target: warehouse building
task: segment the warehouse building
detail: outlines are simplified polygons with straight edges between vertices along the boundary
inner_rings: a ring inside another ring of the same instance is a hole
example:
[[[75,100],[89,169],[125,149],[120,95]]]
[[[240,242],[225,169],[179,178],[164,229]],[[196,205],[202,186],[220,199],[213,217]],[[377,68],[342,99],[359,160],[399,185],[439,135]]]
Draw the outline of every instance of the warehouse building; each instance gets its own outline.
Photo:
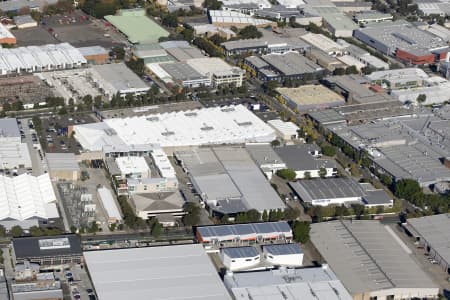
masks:
[[[12,1],[4,1],[0,2],[0,10],[6,13],[10,12],[15,13],[19,12],[20,8],[26,7],[30,8],[30,10],[42,11],[42,8],[47,5],[54,5],[59,1],[57,0],[16,0]]]
[[[364,24],[383,22],[388,21],[392,21],[394,17],[390,14],[386,13],[382,13],[374,10],[369,10],[371,11],[366,11],[358,12],[353,15],[353,20],[360,25],[366,25]]]
[[[171,154],[175,148],[191,146],[245,143],[250,142],[269,142],[276,138],[274,130],[242,105],[235,106],[203,108],[194,110],[148,115],[138,117],[106,119],[102,122],[74,126],[75,137],[86,151],[100,151],[107,146],[123,146],[132,150],[131,145],[141,145],[158,144]]]
[[[373,83],[379,85],[389,90],[406,89],[414,88],[424,86],[429,76],[425,71],[419,68],[402,68],[402,69],[379,71],[373,72],[365,76]]]
[[[244,63],[246,67],[254,71],[257,77],[262,80],[265,81],[275,80],[281,82],[288,80],[300,80],[313,79],[322,77],[324,70],[318,65],[304,56],[296,52],[289,52],[284,54],[274,54],[264,55],[260,57],[255,56],[251,56],[244,59]]]
[[[60,266],[75,264],[79,264],[83,262],[83,256],[80,239],[76,234],[69,234],[65,235],[48,237],[28,237],[12,238],[12,245],[14,264],[22,264],[26,261],[33,263],[39,264],[42,269],[56,268]]]
[[[133,54],[137,59],[142,59],[145,65],[152,64],[156,64],[175,61],[173,57],[168,54],[166,50],[162,48],[160,44],[156,43],[150,43],[146,44],[137,44],[133,46]]]
[[[449,50],[447,43],[440,38],[428,32],[419,29],[406,21],[396,21],[387,23],[373,23],[364,28],[359,28],[354,31],[354,36],[361,41],[386,55],[394,56],[401,61],[415,65],[431,64],[437,61],[444,59],[446,54]]]
[[[320,178],[312,180],[306,180],[288,183],[303,202],[315,206],[342,205],[361,204],[369,208],[372,207],[393,207],[393,199],[384,190],[375,188],[371,185],[365,185],[357,182],[352,178],[328,178],[326,179]]]
[[[450,226],[450,214],[438,214],[440,215],[429,216],[418,218],[407,219],[406,229],[419,243],[419,244],[423,246],[433,259],[437,261],[444,271],[450,274],[450,233],[448,229]]]
[[[30,73],[48,71],[60,69],[65,69],[78,68],[86,64],[88,62],[79,51],[68,43],[63,43],[59,44],[51,44],[40,46],[33,46],[14,48],[0,48],[0,75],[4,75],[22,73]]]
[[[289,269],[283,268],[271,270],[235,273],[227,273],[224,277],[225,286],[236,299],[244,300],[261,299],[305,299],[330,300],[351,300],[352,298],[337,276],[326,266],[321,267],[298,269]]]
[[[103,186],[97,189],[98,198],[103,208],[106,213],[108,225],[114,224],[121,223],[123,219],[120,211],[119,206],[115,198],[110,190]]]
[[[91,71],[93,80],[97,84],[99,89],[101,89],[104,95],[110,98],[118,94],[123,97],[129,94],[134,95],[139,95],[144,94],[151,88],[144,82],[132,71],[123,63],[114,64],[94,65]]]
[[[300,267],[303,265],[303,258],[304,254],[299,244],[295,243],[287,243],[285,244],[279,244],[263,245],[263,252],[265,260],[272,265],[277,266]]]
[[[316,48],[319,49],[332,56],[338,56],[344,54],[344,47],[331,39],[321,34],[308,33],[300,37],[302,39]]]
[[[345,104],[344,98],[331,90],[322,85],[305,85],[295,88],[277,88],[277,92],[279,93],[281,97],[292,110],[299,112],[304,112],[310,110],[314,110],[340,106]]]
[[[254,209],[262,213],[265,210],[284,210],[285,206],[275,191],[254,162],[244,147],[218,147],[216,148],[202,148],[186,151],[176,151],[174,155],[188,175],[191,182],[203,201],[208,205],[211,214],[221,216],[225,214],[232,217],[239,213]]]
[[[276,147],[274,150],[285,164],[287,168],[292,169],[296,174],[296,179],[304,179],[324,177],[332,177],[337,175],[337,167],[336,162],[332,159],[326,159],[318,158],[320,155],[320,148],[316,146],[308,144],[301,144],[299,145],[289,145],[282,147]]]
[[[18,168],[31,168],[32,166],[31,159],[27,144],[22,142],[18,124],[16,119],[12,118],[2,118],[0,121],[0,169],[5,170],[12,170]]]
[[[159,38],[169,36],[169,32],[164,29],[148,17],[147,18],[145,9],[129,9],[127,10],[119,10],[116,15],[109,15],[104,18],[122,33],[125,35],[132,44],[158,43]]]
[[[207,76],[203,75],[198,72],[187,63],[180,62],[178,63],[171,63],[161,64],[160,67],[178,84],[183,87],[192,88],[197,88],[203,86],[211,86],[211,78]]]
[[[150,294],[153,299],[207,299],[232,300],[213,265],[202,246],[198,244],[189,245],[181,245],[109,250],[84,252],[86,264],[97,295],[101,299],[119,300],[125,298],[136,300],[148,300]]]
[[[196,237],[199,243],[203,244],[206,246],[219,246],[219,244],[228,244],[245,245],[251,243],[263,243],[273,241],[292,241],[293,237],[292,231],[288,223],[284,221],[280,221],[278,222],[250,223],[246,224],[217,225],[213,226],[200,226],[196,228]]]
[[[0,24],[0,44],[5,44],[12,45],[16,44],[16,39],[14,35],[8,30],[6,26],[1,23]]]
[[[322,14],[324,26],[336,37],[352,37],[354,30],[359,27],[348,17],[342,13],[331,13],[329,14]]]
[[[20,29],[30,28],[37,27],[38,25],[37,21],[32,18],[31,15],[20,15],[12,17],[17,28]]]
[[[165,51],[177,61],[181,62],[185,62],[190,59],[199,58],[205,58],[205,55],[197,48],[196,48],[189,45],[187,46],[182,46],[165,48]]]
[[[48,174],[44,174],[36,177],[28,174],[23,174],[13,177],[0,176],[0,224],[9,229],[15,225],[19,225],[25,229],[33,226],[37,226],[43,222],[51,223],[60,217],[56,204],[56,197]]]
[[[234,11],[224,10],[208,10],[208,14],[210,22],[212,25],[220,27],[228,27],[228,28],[233,26],[237,28],[243,28],[247,26],[254,26],[260,28],[271,26],[276,28],[277,23],[272,21],[263,19],[255,18],[249,15],[242,13]]]
[[[350,293],[354,299],[400,299],[423,298],[436,298],[439,292],[439,288],[421,268],[412,257],[412,251],[407,247],[390,227],[384,225],[378,221],[354,221],[335,221],[312,224],[310,236],[313,244],[323,258],[341,281],[344,286]]]
[[[298,139],[298,132],[300,128],[295,124],[293,122],[287,121],[283,121],[279,119],[273,119],[275,120],[271,120],[267,121],[268,124],[276,130],[278,136],[287,142]]]
[[[89,63],[98,65],[107,63],[109,60],[109,51],[104,48],[100,46],[91,46],[89,47],[83,47],[77,48],[86,60]]]
[[[46,153],[46,159],[48,170],[50,176],[53,181],[66,180],[71,181],[75,181],[79,180],[81,175],[81,171],[75,156],[73,153]]]
[[[197,71],[200,74],[207,77],[211,80],[211,84],[215,87],[223,85],[229,85],[233,86],[238,87],[242,86],[244,78],[245,72],[241,69],[237,67],[231,66],[221,59],[216,57],[206,57],[202,58],[196,58],[187,60],[187,64]]]
[[[261,258],[260,254],[255,247],[251,246],[244,247],[236,247],[222,248],[220,251],[220,257],[223,264],[227,269],[227,270],[234,271],[249,269],[256,266],[261,262]]]
[[[305,52],[305,56],[309,59],[317,64],[326,70],[330,72],[332,72],[336,69],[345,69],[347,66],[336,58],[337,57],[332,56],[321,50],[314,48],[311,49]]]
[[[286,168],[286,165],[274,150],[272,146],[268,143],[254,143],[252,144],[246,144],[246,149],[254,161],[259,167],[270,181],[271,177],[272,179],[272,175],[276,173],[276,171],[281,170]]]

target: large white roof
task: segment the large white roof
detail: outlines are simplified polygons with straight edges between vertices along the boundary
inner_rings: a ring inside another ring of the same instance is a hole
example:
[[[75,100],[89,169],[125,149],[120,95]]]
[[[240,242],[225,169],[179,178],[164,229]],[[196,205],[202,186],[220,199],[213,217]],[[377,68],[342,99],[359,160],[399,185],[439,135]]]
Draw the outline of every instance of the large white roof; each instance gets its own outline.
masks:
[[[205,108],[187,111],[182,111],[134,117],[107,119],[101,123],[78,125],[74,127],[76,137],[84,148],[91,151],[97,151],[107,144],[116,143],[123,143],[127,145],[152,144],[158,144],[162,147],[175,147],[256,142],[271,142],[275,137],[274,130],[242,105],[236,106]]]
[[[201,244],[123,249],[84,252],[86,263],[99,299],[107,299],[111,300],[122,299],[145,300],[188,300],[231,300],[231,298]]]
[[[57,217],[50,212],[55,211],[50,207],[55,205],[51,203],[57,200],[48,174],[44,174],[36,177],[27,174],[23,174],[15,177],[0,176],[0,220],[9,219],[17,220],[21,221],[35,217],[44,219]]]
[[[144,157],[130,156],[126,156],[124,157],[120,157],[116,158],[116,163],[122,174],[126,175],[129,174],[137,173],[141,173],[150,175],[150,169]]]
[[[69,64],[84,64],[87,62],[83,55],[74,47],[67,43],[62,43],[60,44],[51,44],[40,46],[21,47],[12,49],[4,49],[0,48],[0,73],[15,72],[19,69],[28,69],[46,67],[53,69],[57,66],[63,67]]]
[[[97,190],[102,205],[107,213],[108,217],[114,219],[118,220],[122,220],[122,217],[118,207],[115,200],[114,199],[111,190],[110,190],[105,187],[102,187]]]
[[[2,24],[0,22],[0,39],[9,38],[15,38],[13,34]]]

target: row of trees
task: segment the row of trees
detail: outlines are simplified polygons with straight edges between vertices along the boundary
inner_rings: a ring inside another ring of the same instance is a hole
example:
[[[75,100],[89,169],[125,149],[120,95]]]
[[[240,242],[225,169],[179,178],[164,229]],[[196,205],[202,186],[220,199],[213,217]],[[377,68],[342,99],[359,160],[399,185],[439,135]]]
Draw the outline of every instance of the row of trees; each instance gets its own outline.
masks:
[[[274,209],[268,210],[264,210],[262,214],[258,211],[254,209],[244,212],[237,214],[233,221],[236,223],[241,223],[262,222],[260,221],[267,222],[273,222],[283,220],[292,221],[297,219],[300,215],[300,211],[297,209],[288,207],[284,211],[280,209],[276,210]],[[228,215],[224,215],[220,220],[217,220],[222,224],[227,224],[231,223],[230,219]]]

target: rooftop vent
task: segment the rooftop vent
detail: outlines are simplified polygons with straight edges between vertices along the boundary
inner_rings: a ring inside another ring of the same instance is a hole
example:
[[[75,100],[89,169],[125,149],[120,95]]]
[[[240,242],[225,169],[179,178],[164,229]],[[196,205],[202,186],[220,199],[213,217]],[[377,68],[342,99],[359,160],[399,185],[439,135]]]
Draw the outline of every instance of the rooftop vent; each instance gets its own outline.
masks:
[[[147,121],[153,122],[155,122],[159,121],[159,117],[155,116],[151,117],[149,117],[148,116]]]

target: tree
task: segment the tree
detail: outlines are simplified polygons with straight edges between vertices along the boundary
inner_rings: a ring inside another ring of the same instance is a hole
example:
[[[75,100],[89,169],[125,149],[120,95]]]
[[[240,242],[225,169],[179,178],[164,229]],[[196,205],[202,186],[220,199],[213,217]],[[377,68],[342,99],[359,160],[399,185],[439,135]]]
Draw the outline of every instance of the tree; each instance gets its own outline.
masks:
[[[246,212],[248,222],[257,222],[261,221],[261,214],[256,209],[252,209]]]
[[[305,171],[307,172],[304,172],[303,179],[311,179],[311,173],[309,171]]]
[[[172,13],[171,13],[163,16],[161,21],[162,25],[169,27],[175,28],[178,27],[178,19],[176,15]]]
[[[183,218],[183,223],[188,226],[194,226],[198,224],[200,220],[200,209],[195,203],[189,202],[187,203],[186,203],[184,207],[184,211],[187,213]]]
[[[353,210],[355,215],[358,217],[359,217],[364,214],[365,209],[364,206],[365,205],[357,204],[352,204],[351,206]]]
[[[400,198],[407,199],[405,200],[410,200],[412,199],[414,195],[421,193],[421,188],[417,181],[416,181],[412,179],[402,179],[395,183],[395,195]]]
[[[333,75],[345,75],[346,72],[344,68],[337,68],[333,71]]]
[[[272,147],[276,147],[280,146],[280,141],[276,139],[272,141],[271,144]]]
[[[416,101],[420,104],[423,104],[426,100],[426,94],[419,94],[417,97]]]
[[[256,26],[252,25],[249,25],[239,30],[238,36],[242,39],[251,39],[260,38],[262,37],[262,33],[259,31],[258,30]]]
[[[291,221],[292,220],[296,220],[300,215],[300,210],[296,208],[288,207],[284,210],[283,217],[283,219]]]
[[[392,183],[392,177],[386,174],[381,174],[380,177],[380,181],[385,185],[389,187],[391,187]]]
[[[319,169],[319,175],[321,178],[325,178],[327,174],[327,172],[326,168],[322,167]]]
[[[217,0],[205,0],[203,4],[203,7],[208,9],[211,10],[217,10],[221,9],[223,3]]]
[[[296,174],[294,170],[290,169],[281,169],[283,170],[279,170],[276,172],[277,176],[278,176],[286,180],[290,181],[295,180],[296,176]]]
[[[6,235],[6,228],[2,225],[0,225],[0,237],[5,237]]]
[[[293,230],[294,240],[297,242],[304,244],[308,242],[310,237],[310,223],[306,222],[303,222],[295,221],[293,225]]]
[[[68,113],[67,108],[66,110],[66,106],[65,108],[64,106],[60,108],[58,112],[59,115],[64,115]]]
[[[109,54],[111,57],[115,57],[115,59],[122,60],[125,58],[125,49],[121,46],[116,46],[112,48]]]
[[[22,236],[23,232],[23,229],[18,225],[14,226],[10,229],[11,236],[12,235],[14,237],[18,237]]]
[[[355,65],[352,65],[348,67],[347,68],[345,72],[347,74],[358,74],[359,72]]]
[[[357,165],[353,163],[352,163],[350,167],[350,172],[352,176],[359,178],[361,175],[358,165]]]
[[[161,235],[163,228],[162,224],[160,223],[156,220],[156,222],[154,222],[152,227],[151,229],[151,233],[155,238],[159,238]]]
[[[333,146],[328,145],[324,144],[321,145],[321,150],[322,154],[326,156],[333,157],[336,155],[336,148]]]
[[[262,216],[262,220],[265,222],[267,222],[269,219],[268,213],[266,209],[264,209]]]
[[[229,217],[226,213],[225,216],[224,214],[220,220],[221,225],[222,224],[226,224],[230,223],[229,218]]]

